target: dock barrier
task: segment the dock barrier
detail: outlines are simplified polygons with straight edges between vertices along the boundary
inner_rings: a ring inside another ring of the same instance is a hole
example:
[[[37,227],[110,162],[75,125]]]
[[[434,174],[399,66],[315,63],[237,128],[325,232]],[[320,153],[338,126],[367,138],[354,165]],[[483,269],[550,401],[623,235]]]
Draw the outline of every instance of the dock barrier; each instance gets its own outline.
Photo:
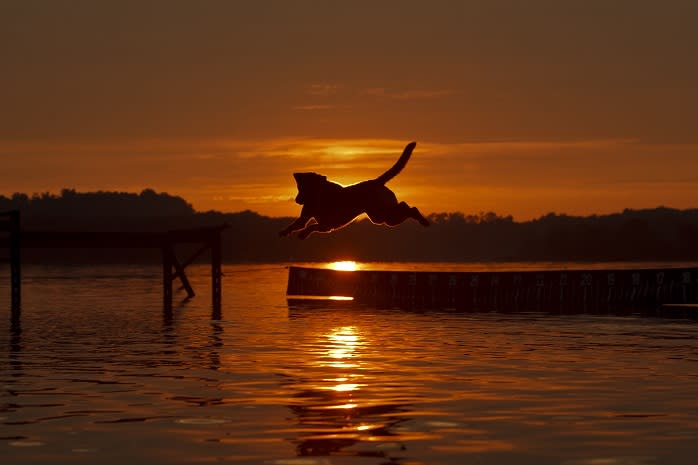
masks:
[[[352,298],[354,303],[386,308],[426,309],[449,309],[461,311],[528,311],[614,313],[639,313],[651,315],[672,314],[691,317],[698,312],[698,268],[668,268],[508,271],[434,271],[341,271],[329,269],[291,266],[289,270],[287,293],[289,300],[296,301],[319,297],[335,298],[339,297]]]

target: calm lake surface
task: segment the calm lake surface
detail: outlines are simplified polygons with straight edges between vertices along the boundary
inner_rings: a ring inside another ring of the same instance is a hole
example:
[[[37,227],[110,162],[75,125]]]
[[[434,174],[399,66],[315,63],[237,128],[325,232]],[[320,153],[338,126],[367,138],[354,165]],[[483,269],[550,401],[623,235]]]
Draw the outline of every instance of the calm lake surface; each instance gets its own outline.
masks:
[[[219,315],[211,309],[209,268],[193,266],[189,279],[199,295],[189,302],[177,303],[171,314],[162,311],[160,267],[120,266],[27,267],[24,271],[23,306],[20,325],[10,324],[8,268],[0,268],[0,307],[6,311],[0,319],[0,464],[229,463],[288,465],[364,464],[557,464],[578,465],[695,464],[698,453],[698,324],[693,321],[610,316],[428,312],[359,308],[350,304],[289,307],[285,297],[288,269],[278,265],[225,265],[223,308]],[[435,269],[427,265],[415,265],[416,269]]]

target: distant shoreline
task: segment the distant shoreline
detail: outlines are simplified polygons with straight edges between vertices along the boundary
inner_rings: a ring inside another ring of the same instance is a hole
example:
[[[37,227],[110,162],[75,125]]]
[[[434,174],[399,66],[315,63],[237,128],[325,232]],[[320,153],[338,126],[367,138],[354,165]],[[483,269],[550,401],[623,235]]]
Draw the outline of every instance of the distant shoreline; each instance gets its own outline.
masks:
[[[0,211],[18,209],[21,213],[21,227],[26,230],[67,231],[158,231],[229,224],[223,235],[223,259],[225,263],[285,263],[351,260],[366,262],[557,262],[684,262],[698,259],[698,209],[681,210],[662,207],[640,210],[627,209],[619,213],[581,217],[550,213],[534,220],[517,222],[510,216],[501,216],[492,212],[466,215],[462,213],[439,213],[428,215],[433,226],[425,228],[409,220],[395,228],[374,225],[367,220],[359,219],[344,229],[328,235],[316,234],[305,240],[278,237],[278,232],[293,219],[268,217],[249,211],[235,213],[197,212],[182,198],[147,189],[139,194],[111,192],[80,193],[65,189],[60,196],[46,194],[31,197],[18,193],[9,198],[0,196]],[[117,250],[45,249],[39,250],[25,249],[22,253],[26,263],[156,263],[160,261],[160,250],[121,249]]]

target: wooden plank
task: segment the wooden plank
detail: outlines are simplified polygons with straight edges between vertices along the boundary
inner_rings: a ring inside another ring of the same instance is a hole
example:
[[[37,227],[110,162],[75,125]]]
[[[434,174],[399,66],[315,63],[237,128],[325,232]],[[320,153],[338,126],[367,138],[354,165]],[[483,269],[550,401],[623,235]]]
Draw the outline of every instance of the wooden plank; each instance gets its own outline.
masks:
[[[221,226],[175,230],[164,232],[124,231],[56,231],[22,230],[21,246],[25,248],[159,248],[164,240],[174,243],[204,243],[219,235],[228,225],[219,225]],[[1,246],[9,246],[9,238],[1,238],[0,242]]]
[[[80,232],[58,231],[22,231],[21,246],[25,248],[151,248],[159,248],[165,237],[162,233],[124,232]]]
[[[357,289],[357,280],[365,273],[359,272],[339,271],[335,270],[316,268],[310,268],[291,266],[289,269],[289,279],[286,294],[300,296],[306,295],[317,296],[354,296]]]

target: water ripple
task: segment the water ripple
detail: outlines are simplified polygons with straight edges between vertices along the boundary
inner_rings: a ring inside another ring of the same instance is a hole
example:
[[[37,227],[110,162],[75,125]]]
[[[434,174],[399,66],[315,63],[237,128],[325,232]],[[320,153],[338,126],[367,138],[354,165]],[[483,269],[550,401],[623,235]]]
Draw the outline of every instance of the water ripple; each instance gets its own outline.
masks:
[[[229,270],[236,278],[225,281],[223,311],[217,317],[208,305],[209,270],[194,267],[189,280],[201,295],[166,314],[161,310],[158,270],[145,269],[126,274],[113,270],[45,269],[27,281],[21,328],[0,319],[0,408],[3,437],[13,464],[144,461],[154,463],[232,462],[289,465],[352,463],[528,463],[576,465],[693,464],[698,433],[698,370],[698,325],[692,322],[625,317],[477,314],[383,310],[350,306],[287,307],[284,299],[286,270],[267,267],[244,266]]]

